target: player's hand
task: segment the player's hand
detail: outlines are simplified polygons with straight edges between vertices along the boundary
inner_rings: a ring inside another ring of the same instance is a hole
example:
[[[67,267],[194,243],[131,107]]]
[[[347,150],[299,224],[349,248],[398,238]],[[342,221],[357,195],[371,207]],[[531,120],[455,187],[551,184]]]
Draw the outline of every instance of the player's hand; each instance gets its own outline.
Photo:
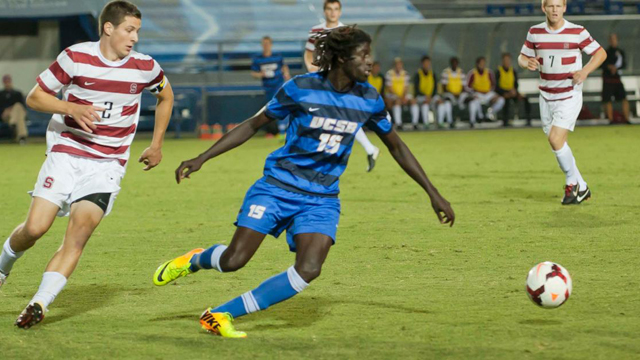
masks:
[[[587,77],[587,74],[582,70],[580,71],[579,71],[572,73],[572,84],[574,85],[578,85],[582,84]]]
[[[143,163],[147,166],[142,170],[147,171],[157,166],[161,162],[162,158],[162,153],[161,148],[149,147],[143,151],[138,161]]]
[[[70,110],[68,115],[72,117],[75,122],[85,131],[91,134],[98,127],[93,123],[101,121],[101,116],[97,113],[107,109],[101,107],[90,105],[82,105],[70,103]]]
[[[455,219],[455,215],[450,203],[446,200],[445,200],[441,195],[437,194],[431,197],[431,204],[439,220],[443,225],[448,223],[453,226]]]
[[[190,174],[199,170],[203,166],[204,161],[198,157],[193,159],[182,162],[175,172],[176,180],[179,185],[182,179],[186,178],[190,178]]]
[[[527,69],[531,71],[535,71],[539,70],[540,66],[540,63],[537,58],[529,58],[528,60]]]

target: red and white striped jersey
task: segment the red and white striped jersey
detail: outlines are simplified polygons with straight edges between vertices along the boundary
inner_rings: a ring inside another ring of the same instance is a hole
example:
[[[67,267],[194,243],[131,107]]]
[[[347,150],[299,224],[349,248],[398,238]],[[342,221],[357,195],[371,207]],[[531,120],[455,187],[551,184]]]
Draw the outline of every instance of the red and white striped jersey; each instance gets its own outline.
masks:
[[[311,51],[311,52],[315,51],[315,47],[316,37],[318,33],[324,30],[333,29],[344,26],[344,24],[340,22],[339,22],[337,26],[332,28],[327,28],[326,26],[326,22],[317,25],[313,27],[312,28],[309,33],[308,40],[305,45],[305,49]]]
[[[41,88],[48,93],[55,95],[61,91],[63,100],[77,104],[98,106],[107,109],[100,113],[101,121],[96,123],[97,127],[92,133],[85,132],[71,117],[59,114],[53,114],[47,130],[47,152],[61,152],[83,157],[99,159],[117,159],[124,166],[130,155],[130,146],[134,137],[139,118],[141,94],[144,89],[148,89],[153,93],[159,93],[165,86],[167,81],[159,64],[149,56],[132,51],[128,57],[116,62],[105,59],[99,48],[99,42],[86,42],[71,46],[60,53],[52,65],[38,76],[37,81]]]
[[[521,52],[524,56],[538,58],[541,65],[540,70],[540,83],[539,87],[542,97],[547,100],[564,100],[572,97],[574,93],[582,91],[582,85],[572,86],[572,73],[582,69],[582,51],[591,56],[601,47],[598,42],[594,40],[584,27],[572,23],[566,20],[563,27],[557,30],[549,30],[546,21],[530,28]]]

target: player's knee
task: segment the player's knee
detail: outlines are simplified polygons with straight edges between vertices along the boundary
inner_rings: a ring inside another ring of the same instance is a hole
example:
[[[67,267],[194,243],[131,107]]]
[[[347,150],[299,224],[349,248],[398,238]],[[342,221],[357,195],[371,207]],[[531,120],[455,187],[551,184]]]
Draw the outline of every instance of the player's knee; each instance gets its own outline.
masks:
[[[223,272],[234,272],[244,267],[249,260],[240,254],[234,253],[230,253],[227,257],[226,251],[220,259],[220,267]]]
[[[320,276],[322,266],[318,264],[303,264],[301,265],[296,265],[295,267],[296,271],[305,282],[309,283]]]
[[[48,225],[40,222],[33,221],[29,221],[24,224],[23,233],[29,242],[33,243],[39,239],[48,231],[49,227]]]

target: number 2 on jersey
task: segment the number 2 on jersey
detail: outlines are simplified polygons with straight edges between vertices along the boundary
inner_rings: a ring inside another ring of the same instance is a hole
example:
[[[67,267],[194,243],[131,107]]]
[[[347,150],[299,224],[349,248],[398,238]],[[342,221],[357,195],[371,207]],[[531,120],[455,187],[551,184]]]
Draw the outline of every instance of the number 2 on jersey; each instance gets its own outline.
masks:
[[[105,102],[105,106],[106,108],[102,113],[102,117],[103,119],[107,119],[110,118],[110,113],[107,112],[110,111],[111,111],[113,107],[113,102]]]
[[[343,135],[335,135],[324,133],[319,136],[320,143],[318,146],[317,151],[321,152],[322,151],[329,153],[329,154],[333,154],[337,153],[340,147],[340,143],[343,138]]]

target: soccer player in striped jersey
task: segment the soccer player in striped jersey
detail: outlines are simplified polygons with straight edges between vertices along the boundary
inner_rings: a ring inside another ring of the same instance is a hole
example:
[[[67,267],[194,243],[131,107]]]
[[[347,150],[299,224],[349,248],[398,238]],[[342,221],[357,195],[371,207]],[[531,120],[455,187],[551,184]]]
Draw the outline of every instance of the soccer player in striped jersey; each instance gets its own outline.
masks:
[[[560,167],[566,176],[566,183],[562,205],[579,204],[591,197],[591,192],[577,167],[575,159],[567,142],[568,133],[574,129],[577,118],[582,106],[582,85],[587,76],[600,66],[607,57],[606,53],[584,27],[570,22],[563,18],[566,8],[566,0],[542,0],[542,9],[546,16],[546,21],[530,28],[518,59],[519,67],[540,72],[540,110],[543,129],[554,152]],[[591,56],[590,61],[582,68],[582,52]]]
[[[39,75],[36,85],[27,96],[27,105],[36,110],[53,114],[47,130],[47,157],[40,171],[32,195],[32,202],[25,222],[19,225],[5,242],[0,257],[0,285],[5,282],[16,260],[48,231],[57,216],[69,216],[69,221],[62,245],[47,265],[38,291],[15,322],[18,327],[27,329],[43,320],[48,307],[62,290],[77,265],[85,245],[103,217],[109,214],[119,191],[139,117],[141,92],[146,88],[157,96],[156,123],[151,144],[141,155],[138,161],[146,164],[145,170],[150,170],[159,164],[162,158],[161,148],[173,105],[173,94],[161,68],[151,57],[136,52],[132,49],[137,41],[141,23],[141,14],[136,6],[126,1],[113,1],[106,5],[99,16],[100,41],[76,44],[64,50],[47,70]],[[55,95],[62,92],[61,101]]]
[[[229,246],[218,244],[205,249],[197,249],[161,265],[154,274],[153,282],[157,285],[165,285],[176,279],[203,269],[214,269],[221,272],[231,272],[242,268],[252,257],[267,234],[277,237],[286,230],[286,239],[291,251],[296,252],[295,264],[283,272],[265,281],[259,286],[224,304],[206,310],[199,321],[206,330],[225,337],[245,337],[246,333],[235,331],[231,319],[262,310],[292,297],[307,287],[311,281],[318,277],[329,250],[335,241],[340,211],[339,188],[339,177],[345,170],[357,130],[365,125],[378,134],[400,166],[425,190],[440,221],[454,225],[455,215],[448,202],[438,193],[411,152],[392,128],[382,97],[366,80],[371,70],[370,36],[356,27],[343,27],[335,30],[321,33],[315,65],[320,68],[320,72],[297,76],[285,84],[265,108],[227,134],[209,149],[196,158],[182,162],[176,171],[176,179],[178,183],[200,169],[205,162],[241,145],[255,135],[258,129],[268,123],[289,116],[291,120],[284,146],[268,156],[264,169],[264,175],[248,191],[235,224],[237,228]]]
[[[314,60],[313,56],[315,49],[315,44],[317,36],[321,31],[334,29],[345,25],[339,20],[342,12],[341,4],[340,0],[325,0],[323,7],[325,18],[325,22],[315,26],[310,30],[308,40],[305,46],[304,59],[308,72],[314,72],[318,71],[318,67],[314,65]],[[370,142],[370,141],[362,129],[357,131],[355,138],[364,149],[367,154],[367,172],[372,171],[375,166],[376,161],[379,155],[379,149]]]

